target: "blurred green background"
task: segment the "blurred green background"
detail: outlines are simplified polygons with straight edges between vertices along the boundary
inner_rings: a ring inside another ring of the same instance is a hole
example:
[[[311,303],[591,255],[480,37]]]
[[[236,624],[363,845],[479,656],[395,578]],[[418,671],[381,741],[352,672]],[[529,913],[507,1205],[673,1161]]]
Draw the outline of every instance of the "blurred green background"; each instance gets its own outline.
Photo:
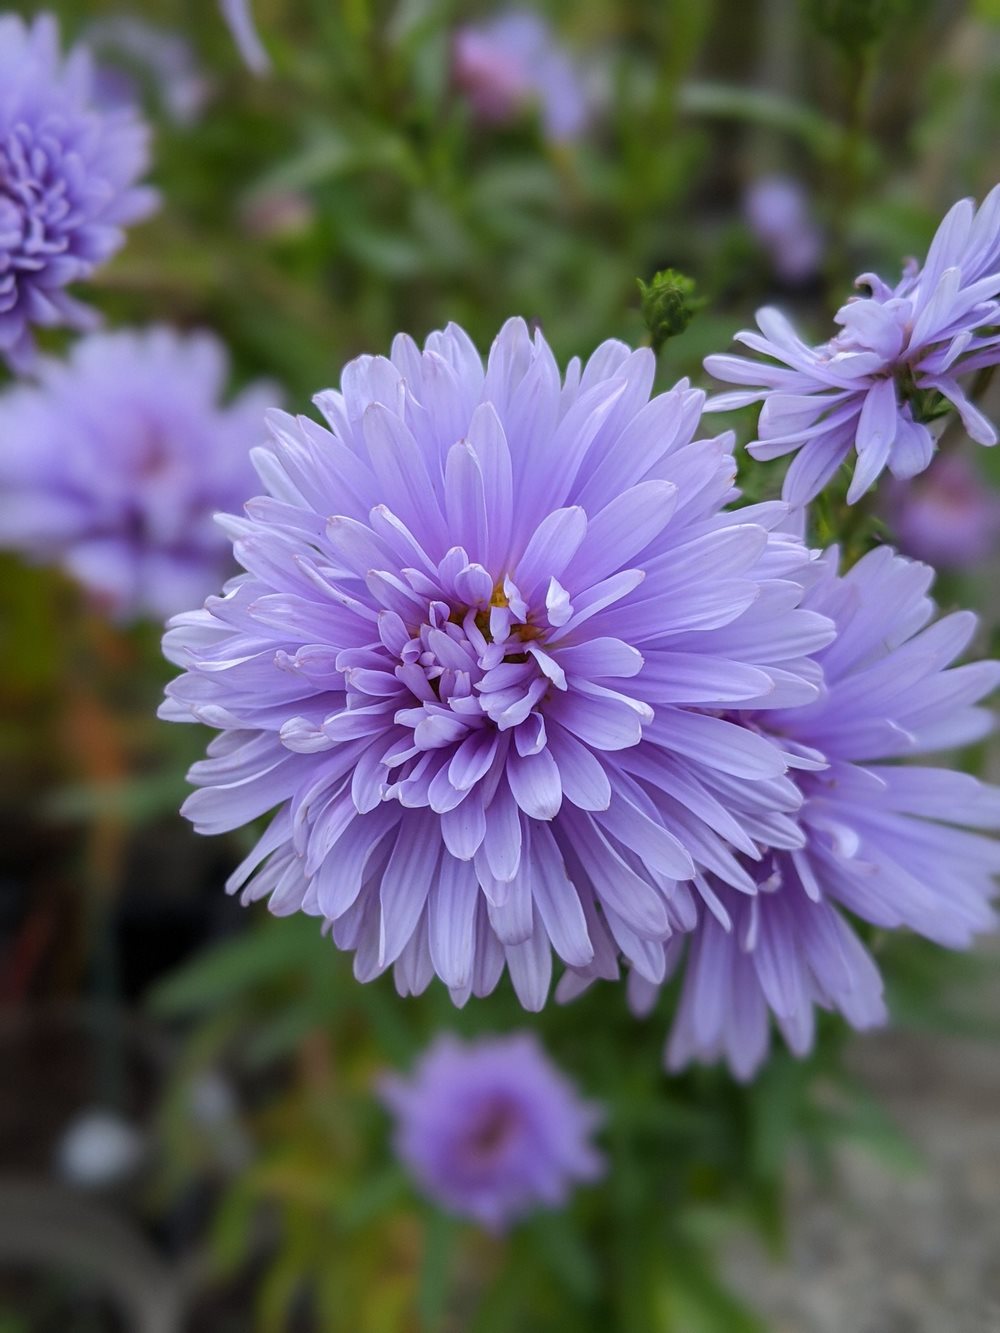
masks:
[[[251,836],[201,841],[175,813],[205,737],[154,719],[167,671],[153,624],[126,631],[103,624],[60,576],[5,557],[0,568],[0,825],[3,841],[0,986],[0,1333],[278,1332],[739,1333],[778,1327],[808,1333],[821,1322],[773,1322],[750,1281],[728,1282],[720,1260],[733,1235],[753,1228],[775,1256],[787,1247],[789,1162],[826,1198],[847,1140],[899,1171],[921,1171],[915,1149],[851,1059],[840,1023],[824,1025],[815,1055],[799,1063],[780,1050],[749,1089],[714,1070],[667,1078],[660,1061],[673,995],[641,1023],[628,1014],[622,989],[602,985],[572,1006],[524,1016],[508,987],[458,1013],[439,986],[419,1000],[398,1000],[389,977],[363,988],[311,919],[276,920],[226,901],[220,886]],[[454,318],[485,348],[508,314],[539,322],[561,361],[610,337],[647,341],[636,282],[669,265],[693,277],[704,304],[687,331],[659,354],[662,386],[699,369],[765,301],[778,300],[819,340],[858,271],[896,272],[905,255],[922,253],[945,208],[964,193],[981,197],[1000,176],[1000,8],[995,0],[584,0],[538,7],[585,68],[595,103],[591,126],[575,143],[549,144],[530,110],[507,126],[481,127],[454,88],[449,57],[455,27],[497,10],[428,0],[255,0],[255,17],[275,68],[262,78],[245,70],[214,2],[190,0],[58,0],[65,37],[95,40],[107,18],[131,13],[188,41],[204,101],[191,123],[177,124],[155,77],[121,57],[155,126],[153,178],[164,200],[88,292],[113,325],[165,322],[213,328],[232,349],[237,379],[275,378],[298,411],[358,352],[384,352],[398,329],[421,336]],[[371,1082],[388,1066],[405,1069],[435,1030],[498,1031],[530,1026],[587,1094],[608,1106],[606,1181],[498,1241],[443,1216],[416,1197],[393,1158]],[[885,963],[895,1028],[992,1037],[987,958],[950,958],[910,939],[871,939]],[[796,283],[783,282],[744,216],[746,190],[775,173],[798,181],[823,242],[820,262]],[[97,1191],[72,1190],[54,1167],[69,1127],[98,1106],[132,1135],[131,1166]],[[983,646],[997,639],[996,564],[939,582],[942,603],[974,605],[984,616]],[[858,1322],[856,1330],[939,1328],[946,1324]],[[1000,485],[1000,459],[976,458],[988,479]],[[752,437],[753,413],[733,420],[743,440]],[[967,763],[996,767],[986,750]]]

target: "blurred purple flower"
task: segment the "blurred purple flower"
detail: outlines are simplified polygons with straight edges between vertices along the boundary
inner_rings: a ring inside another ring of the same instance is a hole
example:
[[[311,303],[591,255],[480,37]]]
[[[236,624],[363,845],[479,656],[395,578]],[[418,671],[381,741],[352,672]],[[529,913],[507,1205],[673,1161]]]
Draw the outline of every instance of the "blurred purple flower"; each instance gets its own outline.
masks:
[[[969,568],[986,559],[996,548],[1000,531],[1000,497],[968,458],[955,452],[936,458],[920,478],[908,482],[893,480],[886,492],[885,515],[901,548],[915,558],[926,560],[938,567]]]
[[[910,478],[928,467],[936,444],[926,421],[943,407],[954,406],[971,438],[984,445],[996,444],[996,430],[968,398],[956,378],[1000,360],[1000,198],[998,185],[977,211],[972,200],[957,202],[941,223],[922,268],[912,262],[893,289],[874,274],[863,274],[856,282],[871,294],[850,299],[835,316],[843,330],[828,342],[814,348],[802,343],[785,317],[770,307],[757,312],[760,334],[745,330],[736,338],[777,365],[728,355],[710,355],[704,365],[717,379],[751,387],[710,399],[708,410],[722,411],[762,401],[757,440],[747,447],[755,459],[771,459],[798,450],[785,478],[783,497],[794,505],[805,504],[821,491],[854,448],[858,457],[847,498],[857,502],[887,466],[896,477]]]
[[[136,73],[147,77],[156,94],[157,102],[176,125],[187,126],[197,121],[209,96],[209,83],[197,67],[191,45],[178,34],[134,16],[118,15],[89,24],[86,34],[87,44],[98,60],[95,76],[95,100],[103,109],[135,106],[141,98]]]
[[[165,328],[91,335],[74,345],[67,362],[41,361],[38,385],[17,384],[0,398],[0,542],[39,561],[60,563],[118,617],[148,613],[160,618],[203,598],[230,569],[228,541],[212,520],[215,510],[234,508],[254,483],[249,449],[262,432],[262,413],[278,399],[270,386],[256,385],[226,407],[220,402],[227,376],[227,357],[221,344],[209,334],[181,335]]]
[[[660,940],[694,914],[694,858],[729,865],[726,843],[799,799],[784,770],[799,760],[715,711],[791,706],[817,696],[819,672],[804,656],[833,633],[826,618],[794,608],[801,590],[788,579],[809,559],[801,543],[773,529],[785,514],[779,503],[720,513],[734,493],[730,437],[692,442],[704,397],[685,383],[649,401],[656,365],[652,352],[605,342],[583,368],[574,358],[563,381],[546,340],[511,319],[493,344],[487,366],[458,326],[430,335],[423,353],[408,336],[395,339],[391,358],[361,356],[316,401],[331,429],[274,413],[272,446],[255,457],[268,493],[228,524],[244,574],[202,610],[173,620],[164,651],[187,672],[169,686],[162,717],[207,723],[223,731],[189,775],[198,788],[183,809],[204,834],[234,829],[279,806],[267,833],[227,885],[280,914],[301,910],[325,919],[339,948],[356,951],[355,974],[365,982],[393,965],[401,993],[420,992],[437,972],[458,1001],[493,990],[506,963],[522,1004],[536,1010],[545,1003],[554,952],[570,963],[614,971],[619,948],[655,981],[664,973]]]
[[[744,200],[744,213],[749,226],[766,252],[777,276],[787,283],[802,283],[815,275],[820,263],[822,251],[822,236],[811,215],[806,192],[798,182],[789,177],[776,175],[758,178],[747,190]]]
[[[254,73],[260,75],[268,72],[271,66],[270,58],[259,36],[252,14],[249,0],[219,0],[219,5],[223,18],[229,27],[240,54],[247,67]]]
[[[569,141],[579,137],[585,129],[591,110],[583,73],[557,41],[547,23],[537,13],[514,9],[480,25],[466,25],[457,30],[454,39],[453,64],[454,80],[477,116],[486,123],[505,123],[515,118],[527,106],[538,106],[545,136],[554,142]]]
[[[66,294],[66,285],[84,279],[123,243],[122,226],[146,216],[156,204],[154,191],[134,185],[148,166],[148,131],[131,109],[100,112],[94,108],[90,54],[78,48],[64,60],[60,57],[58,25],[52,15],[42,14],[29,26],[13,15],[0,15],[0,354],[18,371],[29,367],[35,350],[30,326],[65,325],[82,329],[94,323],[93,313]]]
[[[936,608],[927,593],[934,571],[883,546],[838,577],[836,549],[823,555],[804,605],[836,621],[838,637],[814,656],[826,677],[822,696],[810,706],[760,715],[749,724],[781,746],[815,757],[815,766],[796,773],[803,804],[796,818],[757,831],[752,858],[741,862],[744,879],[713,874],[689,945],[681,1000],[667,1050],[669,1068],[724,1057],[738,1077],[749,1078],[767,1055],[770,1010],[791,1049],[801,1056],[813,1045],[814,1006],[838,1011],[857,1029],[884,1022],[881,979],[874,962],[845,919],[841,909],[884,929],[909,928],[946,947],[960,949],[997,922],[990,905],[1000,864],[1000,843],[975,831],[1000,828],[1000,790],[953,769],[897,762],[978,740],[991,728],[992,716],[976,704],[1000,682],[1000,662],[949,666],[967,645],[977,622],[970,612],[957,612],[931,623]],[[629,981],[632,1004],[641,1011],[651,1004],[657,990],[634,971]],[[684,938],[674,937],[664,949],[671,972],[684,954]],[[573,979],[563,982],[563,999],[581,986]]]
[[[453,1213],[471,1218],[492,1231],[500,1231],[536,1209],[563,1206],[576,1184],[598,1178],[603,1163],[589,1141],[602,1116],[597,1106],[581,1101],[575,1087],[558,1071],[532,1033],[521,1033],[463,1043],[449,1034],[440,1035],[418,1061],[410,1081],[393,1075],[383,1082],[382,1097],[396,1117],[395,1150],[427,1197]]]

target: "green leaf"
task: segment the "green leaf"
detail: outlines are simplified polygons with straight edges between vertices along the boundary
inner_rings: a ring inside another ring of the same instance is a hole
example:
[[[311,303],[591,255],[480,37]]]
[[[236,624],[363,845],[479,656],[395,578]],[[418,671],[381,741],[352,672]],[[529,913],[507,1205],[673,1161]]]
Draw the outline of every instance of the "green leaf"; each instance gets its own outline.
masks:
[[[417,1302],[420,1321],[425,1333],[437,1333],[442,1328],[449,1297],[452,1274],[452,1264],[458,1233],[458,1225],[455,1220],[435,1211],[428,1214],[425,1230],[425,1246],[421,1267]]]
[[[323,939],[316,920],[308,917],[266,918],[259,925],[203,953],[154,988],[150,1001],[153,1012],[164,1017],[190,1015],[233,1000],[263,984],[285,976],[295,976],[302,970],[303,962],[320,949],[330,950],[329,942]]]

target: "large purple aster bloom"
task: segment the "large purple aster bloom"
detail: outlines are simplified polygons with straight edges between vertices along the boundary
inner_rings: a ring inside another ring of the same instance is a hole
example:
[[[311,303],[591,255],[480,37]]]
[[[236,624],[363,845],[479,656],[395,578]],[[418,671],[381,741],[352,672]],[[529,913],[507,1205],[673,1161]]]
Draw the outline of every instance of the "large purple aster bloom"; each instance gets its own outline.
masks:
[[[420,1059],[409,1081],[394,1076],[383,1081],[383,1098],[396,1116],[395,1150],[427,1196],[450,1211],[498,1232],[537,1208],[562,1206],[577,1183],[595,1179],[601,1172],[601,1160],[589,1141],[602,1116],[597,1106],[583,1102],[571,1083],[557,1070],[532,1034],[520,1033],[463,1044],[451,1035],[440,1035]]]
[[[996,444],[996,430],[969,400],[959,379],[1000,359],[1000,186],[996,187],[977,211],[968,198],[953,206],[939,227],[923,267],[912,263],[894,288],[871,273],[857,279],[867,295],[850,299],[835,316],[842,330],[818,348],[804,344],[780,311],[765,307],[756,317],[761,332],[743,331],[736,338],[769,360],[764,362],[726,355],[709,356],[704,365],[720,380],[753,387],[717,396],[707,406],[723,411],[763,400],[757,439],[748,449],[756,459],[772,459],[798,450],[785,478],[784,497],[794,506],[806,503],[822,490],[853,449],[858,454],[847,501],[857,502],[887,466],[897,478],[912,477],[929,466],[936,442],[927,422],[953,405],[971,438],[984,445]]]
[[[512,319],[495,341],[487,365],[457,326],[430,336],[423,352],[406,336],[395,339],[391,359],[364,356],[345,367],[340,390],[317,397],[330,429],[276,413],[271,448],[256,455],[268,493],[227,523],[245,573],[203,609],[174,619],[164,649],[187,672],[170,686],[164,717],[205,722],[223,732],[190,775],[197,787],[184,811],[205,834],[232,830],[277,807],[270,829],[228,885],[284,914],[301,909],[325,919],[364,981],[393,965],[401,992],[421,991],[436,971],[459,1001],[494,988],[506,962],[521,1002],[534,1009],[545,1003],[553,950],[567,962],[613,973],[619,949],[654,981],[663,976],[661,940],[693,913],[695,860],[727,867],[733,860],[726,843],[782,821],[799,796],[785,769],[801,761],[717,711],[791,706],[815,698],[819,671],[805,656],[833,633],[825,617],[795,608],[802,590],[792,577],[808,558],[800,542],[774,531],[784,506],[766,504],[727,515],[734,471],[729,438],[693,441],[704,398],[685,383],[652,399],[653,353],[606,342],[583,368],[574,359],[563,381],[544,338]]]
[[[29,26],[13,15],[0,16],[0,354],[19,370],[30,364],[33,350],[31,326],[69,325],[80,329],[93,323],[92,313],[69,296],[65,287],[86,277],[123,244],[122,227],[148,214],[156,202],[154,192],[135,185],[148,166],[148,131],[131,109],[97,111],[92,94],[93,75],[89,53],[79,48],[64,60],[60,55],[58,25],[51,15],[41,15]]]
[[[18,384],[0,398],[0,542],[40,561],[60,563],[104,605],[122,618],[147,613],[160,619],[206,595],[230,569],[230,546],[212,519],[215,511],[238,505],[254,482],[249,446],[263,434],[261,414],[278,400],[274,389],[261,385],[245,392],[229,406],[222,402],[229,365],[222,344],[208,334],[181,335],[160,327],[143,332],[92,334],[75,344],[67,361],[42,360],[37,385]]]
[[[785,749],[794,746],[816,757],[816,768],[795,775],[803,798],[797,821],[758,843],[743,861],[744,882],[712,874],[689,945],[681,1001],[667,1051],[669,1067],[724,1057],[739,1077],[749,1077],[767,1055],[770,1011],[792,1050],[803,1055],[813,1043],[814,1006],[838,1011],[858,1029],[884,1022],[881,979],[874,962],[847,921],[845,912],[885,929],[909,928],[948,948],[963,948],[996,921],[990,905],[1000,864],[1000,843],[978,831],[1000,827],[1000,793],[970,775],[925,763],[921,756],[979,739],[993,720],[977,702],[1000,682],[1000,664],[988,661],[953,667],[975,628],[975,616],[961,611],[933,621],[935,606],[927,594],[933,570],[880,547],[839,577],[835,549],[824,554],[805,605],[836,621],[837,639],[814,655],[826,679],[821,696],[813,704],[759,716],[747,723]],[[634,972],[629,981],[633,1002],[641,1009],[654,1000],[655,988]],[[671,971],[685,954],[685,940],[676,937],[665,946]],[[565,995],[579,987],[573,978],[564,983]]]

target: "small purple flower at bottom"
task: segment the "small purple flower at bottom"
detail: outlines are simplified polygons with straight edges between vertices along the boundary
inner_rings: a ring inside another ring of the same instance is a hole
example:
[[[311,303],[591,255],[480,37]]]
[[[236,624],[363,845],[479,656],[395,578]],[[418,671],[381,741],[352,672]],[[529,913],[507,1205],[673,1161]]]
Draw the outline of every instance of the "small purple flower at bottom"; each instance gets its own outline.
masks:
[[[893,480],[887,489],[883,512],[901,548],[908,554],[940,568],[965,569],[984,561],[996,550],[1000,536],[1000,496],[966,456],[950,453],[936,459],[921,477],[908,482]]]
[[[92,63],[88,51],[79,47],[64,59],[60,54],[58,25],[52,15],[42,13],[29,26],[13,14],[0,16],[0,356],[19,372],[30,368],[34,357],[33,327],[67,326],[82,330],[97,322],[94,313],[66,293],[67,286],[84,279],[118,250],[124,241],[123,227],[148,215],[156,205],[156,193],[135,183],[148,166],[148,130],[131,107],[102,111],[96,104]]]
[[[230,567],[229,542],[213,520],[215,511],[234,508],[254,484],[250,450],[262,433],[262,414],[279,399],[275,388],[256,384],[227,405],[222,401],[229,365],[223,345],[210,334],[180,334],[165,328],[91,335],[75,344],[67,361],[42,360],[37,384],[17,384],[0,398],[0,544],[41,562],[60,564],[106,608],[122,619],[148,613],[159,619],[194,601],[202,601]]]
[[[911,262],[894,288],[870,272],[856,279],[863,295],[851,298],[835,315],[841,331],[820,346],[807,346],[779,310],[765,307],[756,314],[760,331],[742,331],[736,339],[767,360],[757,361],[730,355],[709,355],[704,366],[716,379],[746,387],[710,399],[706,410],[723,411],[762,402],[757,438],[747,449],[759,461],[797,453],[784,479],[783,498],[794,506],[806,504],[822,490],[853,451],[857,456],[846,500],[856,503],[887,467],[894,476],[905,480],[927,469],[937,444],[928,423],[954,408],[971,438],[984,446],[997,444],[997,430],[970,400],[958,379],[1000,361],[1000,194],[997,185],[978,210],[969,198],[956,203],[940,224],[923,267]]]
[[[572,1083],[554,1066],[533,1034],[524,1032],[463,1043],[450,1034],[440,1035],[420,1058],[409,1081],[394,1075],[384,1080],[381,1096],[396,1118],[395,1151],[426,1196],[456,1215],[471,1218],[492,1231],[501,1231],[534,1210],[563,1206],[576,1183],[595,1180],[602,1172],[602,1162],[590,1138],[603,1117],[598,1106],[582,1101]]]

